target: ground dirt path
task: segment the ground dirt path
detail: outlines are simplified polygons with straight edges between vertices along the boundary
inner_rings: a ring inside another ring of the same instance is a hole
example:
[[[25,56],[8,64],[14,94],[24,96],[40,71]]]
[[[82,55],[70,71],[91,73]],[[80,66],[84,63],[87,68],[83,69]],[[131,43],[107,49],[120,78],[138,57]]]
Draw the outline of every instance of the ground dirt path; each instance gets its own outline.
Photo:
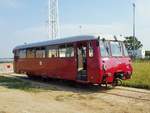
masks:
[[[36,91],[27,91],[13,87],[9,87],[4,83],[0,83],[0,113],[150,113],[150,91],[146,90],[131,88],[119,87],[106,89],[98,87],[99,86],[88,86],[80,85],[76,84],[74,85],[69,82],[60,81],[56,80],[48,80],[44,81],[39,79],[33,80],[28,79],[27,77],[23,75],[11,74],[0,74],[0,76],[14,77],[18,79],[32,83],[32,86],[35,86],[42,90],[38,92]]]

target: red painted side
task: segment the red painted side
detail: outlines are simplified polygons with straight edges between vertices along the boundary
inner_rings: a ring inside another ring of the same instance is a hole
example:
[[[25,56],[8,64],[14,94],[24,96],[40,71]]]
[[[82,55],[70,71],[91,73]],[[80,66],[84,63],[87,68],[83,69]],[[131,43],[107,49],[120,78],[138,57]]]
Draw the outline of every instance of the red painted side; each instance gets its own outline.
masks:
[[[75,75],[77,74],[75,68],[76,70],[76,67],[75,58],[50,58],[52,59],[47,58],[45,59],[19,59],[16,67],[17,71],[28,72],[26,73],[31,74],[36,76],[40,76],[51,77],[70,80],[75,80]]]
[[[75,56],[71,58],[45,58],[39,59],[35,58],[29,59],[16,59],[15,57],[14,64],[14,71],[17,73],[21,73],[25,72],[25,73],[37,76],[49,77],[62,79],[71,80],[77,81],[77,59],[76,52],[77,54],[76,47],[76,43],[74,43],[75,47]],[[102,58],[100,55],[100,49],[98,45],[97,47],[97,40],[93,40],[95,41],[91,41],[94,49],[94,57],[90,57],[88,56],[89,54],[88,41],[83,42],[86,44],[87,44],[87,69],[88,81],[85,82],[96,84],[100,84],[103,82],[103,78],[106,74],[107,78],[107,82],[109,83],[112,83],[114,78],[115,73],[124,73],[125,75],[124,79],[129,79],[131,74],[132,74],[132,70],[131,61],[129,57],[118,57]],[[106,68],[106,70],[103,69],[104,65]]]
[[[91,83],[96,84],[97,84],[101,83],[102,77],[103,76],[100,72],[100,54],[99,47],[96,45],[97,41],[93,41],[92,45],[94,49],[94,57],[89,57],[88,55],[87,59],[88,71],[87,69],[88,73],[88,79]]]

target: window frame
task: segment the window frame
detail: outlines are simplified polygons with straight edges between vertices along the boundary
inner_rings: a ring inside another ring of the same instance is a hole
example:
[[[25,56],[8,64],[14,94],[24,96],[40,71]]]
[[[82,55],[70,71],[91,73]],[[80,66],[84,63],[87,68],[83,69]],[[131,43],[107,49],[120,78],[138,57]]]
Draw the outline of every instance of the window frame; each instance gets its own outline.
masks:
[[[47,58],[59,58],[58,46],[54,45],[56,46],[47,46],[46,49],[46,56]],[[56,56],[54,57],[51,56],[51,57],[49,55],[50,50],[55,50],[56,52]]]
[[[75,51],[74,44],[62,44],[64,45],[59,45],[58,51],[59,55],[59,58],[74,58],[75,56]],[[65,56],[64,57],[60,57],[60,49],[65,49]],[[73,51],[72,50],[73,54],[74,55],[71,55],[72,53],[69,55],[71,56],[67,56],[66,52],[67,54],[67,49],[69,49],[70,47]]]
[[[122,41],[120,41],[110,40],[109,43],[110,43],[111,55],[113,57],[124,57],[124,52],[122,44]],[[121,47],[121,51],[122,55],[118,56],[114,55],[113,54],[111,43],[112,42],[118,42],[118,45],[119,43]]]
[[[93,58],[94,56],[94,48],[92,42],[89,42],[88,45],[88,54],[89,58]],[[91,53],[91,49],[92,51],[92,55],[90,55]]]
[[[21,50],[18,49],[16,50],[14,50],[14,59],[19,59],[19,51]]]
[[[111,46],[110,45],[110,41],[108,40],[102,40],[103,39],[99,40],[99,44],[100,52],[100,56],[103,58],[110,58],[112,55]],[[107,56],[102,56],[101,52],[102,54],[101,49],[101,41],[102,41],[105,47],[105,43],[103,42],[107,42],[109,49],[109,51],[106,50],[106,47],[105,49],[108,54]]]
[[[26,48],[26,58],[28,59],[32,59],[36,58],[35,50],[36,52],[35,48]],[[33,57],[29,57],[28,55],[28,51],[31,50],[32,50],[34,55]]]
[[[36,48],[35,49],[35,58],[40,59],[42,59],[46,58],[46,47],[38,47]],[[41,57],[37,57],[37,51],[44,51],[44,58],[43,56]]]
[[[23,59],[27,58],[27,49],[19,49],[21,50],[17,50],[19,51],[18,55],[19,59]],[[20,57],[20,53],[21,51],[25,51],[25,55],[24,53],[25,56],[24,57]]]
[[[124,43],[122,41],[122,45],[123,53],[124,57],[129,57],[129,54],[127,49]],[[126,50],[127,54],[126,56],[125,52]]]

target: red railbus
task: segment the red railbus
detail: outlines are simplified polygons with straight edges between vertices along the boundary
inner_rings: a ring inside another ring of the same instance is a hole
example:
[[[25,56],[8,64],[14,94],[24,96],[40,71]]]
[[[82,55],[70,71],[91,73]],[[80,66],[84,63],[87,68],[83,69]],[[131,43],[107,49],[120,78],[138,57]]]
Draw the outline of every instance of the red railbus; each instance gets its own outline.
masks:
[[[123,80],[130,79],[132,72],[131,60],[128,55],[128,53],[122,40],[121,40],[115,36],[114,37],[110,36],[103,36],[86,35],[82,36],[76,36],[68,38],[54,40],[36,43],[31,44],[27,44],[15,47],[13,51],[14,55],[14,72],[19,74],[24,73],[28,75],[30,77],[35,77],[40,76],[46,78],[55,78],[59,79],[70,80],[84,83],[99,84],[110,84],[114,83],[118,80]]]

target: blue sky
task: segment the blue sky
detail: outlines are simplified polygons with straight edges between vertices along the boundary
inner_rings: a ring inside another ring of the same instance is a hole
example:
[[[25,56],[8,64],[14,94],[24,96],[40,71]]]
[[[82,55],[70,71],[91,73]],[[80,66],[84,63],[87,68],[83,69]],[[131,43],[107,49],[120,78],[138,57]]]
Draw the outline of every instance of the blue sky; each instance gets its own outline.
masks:
[[[74,35],[87,34],[96,34],[98,33],[119,35],[121,34],[127,36],[132,35],[132,3],[135,2],[136,4],[136,18],[137,16],[136,24],[137,22],[136,31],[136,36],[141,40],[144,45],[144,49],[150,49],[149,43],[150,41],[149,37],[150,27],[150,13],[148,13],[150,10],[150,0],[59,0],[59,6],[60,28],[60,36],[63,37]],[[36,42],[45,40],[49,40],[48,35],[48,0],[0,0],[0,57],[12,57],[12,49],[17,45],[24,44],[25,42],[29,43],[32,42]],[[82,29],[79,29],[79,26],[82,26]]]

